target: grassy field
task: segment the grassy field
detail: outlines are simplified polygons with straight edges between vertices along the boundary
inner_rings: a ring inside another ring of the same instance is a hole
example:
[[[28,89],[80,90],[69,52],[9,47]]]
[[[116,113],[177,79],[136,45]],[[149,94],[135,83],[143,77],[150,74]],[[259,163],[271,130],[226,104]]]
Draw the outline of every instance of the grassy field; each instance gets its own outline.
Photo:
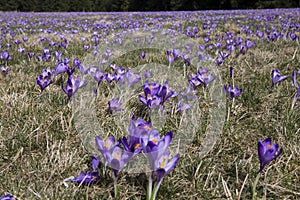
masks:
[[[300,51],[299,47],[300,33],[300,9],[280,10],[199,12],[114,14],[72,13],[37,14],[29,13],[1,13],[1,45],[0,52],[8,50],[12,57],[11,60],[0,59],[0,64],[12,68],[5,77],[2,73],[0,79],[0,195],[11,193],[19,199],[114,199],[114,188],[111,171],[107,168],[105,176],[101,171],[100,179],[97,183],[89,185],[81,185],[69,182],[67,188],[62,181],[71,176],[75,176],[91,168],[91,152],[82,142],[74,121],[74,111],[71,103],[61,89],[61,85],[65,85],[69,74],[61,74],[54,78],[53,83],[41,93],[40,88],[36,83],[36,77],[46,68],[56,69],[55,51],[60,51],[63,58],[70,59],[69,65],[73,66],[73,59],[78,58],[83,62],[87,55],[93,54],[95,33],[99,39],[98,47],[105,46],[105,38],[112,43],[117,38],[121,38],[116,33],[120,31],[146,28],[151,29],[171,29],[194,41],[195,45],[206,45],[205,51],[198,51],[202,54],[209,53],[213,60],[211,65],[215,66],[215,60],[221,50],[228,52],[226,41],[240,38],[244,41],[248,39],[255,43],[253,47],[240,51],[238,45],[222,63],[214,68],[219,72],[222,85],[234,84],[242,89],[242,93],[232,101],[228,95],[224,98],[226,104],[222,120],[223,127],[211,151],[203,156],[201,149],[209,122],[209,110],[211,106],[209,88],[198,87],[198,103],[201,110],[200,127],[188,149],[180,154],[180,159],[175,169],[165,177],[158,193],[157,199],[252,199],[252,185],[259,169],[259,161],[257,153],[257,142],[269,137],[283,148],[283,154],[264,168],[257,186],[257,199],[300,199],[300,102],[296,102],[292,111],[291,105],[297,90],[292,84],[292,72],[300,69]],[[107,111],[109,102],[114,94],[115,83],[109,84],[104,80],[99,86],[95,104],[95,111],[105,135],[126,136],[115,124],[116,116]],[[125,170],[118,175],[119,199],[146,199],[146,186],[147,178],[145,174],[130,173]],[[115,63],[124,67],[134,69],[138,64],[159,63],[168,66],[168,61],[164,50],[140,49],[126,54],[118,58]],[[272,69],[278,69],[281,75],[287,75],[288,79],[275,85],[270,89],[272,82],[271,73]],[[126,124],[135,111],[143,115],[141,104],[137,98],[133,103],[132,113],[124,119]],[[42,55],[43,48],[49,48],[51,59],[38,61],[36,55]],[[183,61],[177,59],[172,66],[183,73]],[[187,34],[188,27],[196,27],[198,31],[193,37]],[[67,41],[67,48],[48,44],[52,41],[57,44]],[[266,35],[274,36],[274,30],[283,35],[272,40]],[[256,35],[256,29],[265,33],[262,39]],[[141,51],[147,52],[145,59],[138,58]],[[34,58],[29,59],[26,52],[35,52]],[[233,67],[233,79],[229,75],[229,66]],[[166,124],[167,129],[177,129],[171,124]],[[293,40],[288,33],[294,34],[299,37]],[[217,42],[223,43],[223,47],[215,48]],[[26,48],[23,54],[17,50],[21,47]],[[90,45],[86,52],[82,45]],[[230,32],[234,35],[230,38],[226,33]],[[28,41],[24,42],[21,37],[27,37]],[[80,76],[79,69],[73,73]],[[14,43],[18,38],[22,44]],[[88,60],[94,65],[93,57]],[[209,38],[209,42],[204,41],[205,36]],[[14,37],[10,34],[11,30],[15,33]],[[106,53],[99,50],[98,55]],[[41,37],[49,40],[41,41]]]

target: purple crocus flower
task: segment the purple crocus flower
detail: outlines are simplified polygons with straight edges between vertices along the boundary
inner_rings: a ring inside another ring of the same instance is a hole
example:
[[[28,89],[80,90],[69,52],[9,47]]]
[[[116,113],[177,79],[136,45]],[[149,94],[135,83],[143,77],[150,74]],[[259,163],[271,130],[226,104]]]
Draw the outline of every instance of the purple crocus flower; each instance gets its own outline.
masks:
[[[173,98],[173,97],[177,96],[177,94],[175,90],[171,90],[168,85],[167,80],[164,84],[164,85],[161,86],[159,92],[158,90],[157,96],[161,98],[161,104],[162,104],[168,100],[169,98]]]
[[[111,83],[114,79],[115,81],[115,75],[117,74],[113,73],[107,73],[105,77],[105,79],[106,79],[108,83]]]
[[[245,42],[245,45],[247,48],[248,49],[254,46],[256,44],[252,41],[247,39]]]
[[[263,141],[263,143],[260,139],[258,142],[258,155],[260,163],[260,168],[258,173],[262,172],[263,168],[269,163],[273,160],[274,160],[282,153],[282,149],[281,147],[279,151],[279,145],[277,144],[272,144],[270,138],[268,138]]]
[[[59,51],[55,51],[56,60],[58,60],[56,61],[60,60],[60,58],[62,55],[63,54]]]
[[[157,169],[156,164],[155,162],[166,152],[172,140],[173,134],[172,132],[168,132],[161,140],[158,132],[152,132],[154,133],[150,134],[149,139],[145,142],[143,144],[143,150],[149,162],[151,170],[154,171]]]
[[[187,103],[186,103],[181,100],[179,100],[178,103],[176,111],[177,113],[178,111],[183,112],[188,110],[193,107],[189,104]]]
[[[133,154],[132,154],[127,151],[122,150],[119,146],[115,146],[112,152],[108,153],[108,163],[112,170],[114,174],[114,178],[116,178],[120,170],[133,158]]]
[[[151,78],[153,76],[152,73],[146,70],[145,72],[144,70],[144,77],[147,78]]]
[[[223,60],[229,56],[230,54],[223,51],[219,51],[219,53],[220,55]]]
[[[12,69],[9,67],[0,66],[0,69],[4,77],[7,76],[8,72]]]
[[[59,62],[56,66],[55,71],[55,75],[56,75],[66,72],[70,75],[72,75],[75,70],[75,68],[71,68],[64,62]]]
[[[62,62],[61,62],[57,64],[55,70],[55,75],[57,75],[63,73],[67,71],[69,67],[65,64]]]
[[[235,86],[236,87],[233,87],[230,85],[227,87],[229,95],[231,100],[236,97],[240,95],[242,91],[242,89],[239,89],[239,88]],[[226,86],[224,86],[224,92],[226,92]]]
[[[0,59],[2,59],[6,61],[13,59],[12,58],[8,51],[6,50],[0,54]]]
[[[156,172],[157,182],[159,183],[163,178],[165,176],[171,172],[176,166],[179,160],[180,156],[181,155],[177,154],[169,161],[169,155],[168,151],[165,151],[160,158],[157,159],[155,163]]]
[[[132,86],[137,83],[141,80],[141,76],[140,73],[136,72],[132,72],[132,70],[128,70],[126,73],[126,78],[129,86]]]
[[[216,60],[216,64],[219,65],[223,63],[224,59],[223,59],[219,57],[217,57]]]
[[[139,56],[141,59],[144,59],[146,55],[146,52],[144,51],[140,53]]]
[[[160,141],[159,138],[159,134],[154,135],[154,139],[151,140],[149,136],[149,142],[143,148],[143,149],[150,164],[151,170],[156,173],[157,181],[157,186],[161,182],[164,176],[165,176],[172,171],[175,167],[179,159],[179,154],[177,154],[169,161],[168,147],[172,140],[173,134],[172,132],[168,132]]]
[[[175,59],[173,54],[171,50],[167,50],[166,52],[167,54],[167,59],[170,66],[174,61]]]
[[[2,196],[1,195],[0,200],[14,200],[17,198],[15,197],[14,196],[10,194],[7,194]]]
[[[84,45],[84,50],[86,51],[91,47],[89,45]]]
[[[194,75],[189,75],[189,80],[188,80],[191,85],[195,88],[196,88],[202,84],[201,81],[198,80],[197,75],[198,74],[192,74]]]
[[[32,58],[34,55],[34,53],[32,52],[28,52],[27,54],[30,60],[31,58],[32,60]]]
[[[100,178],[99,171],[98,173],[97,169],[100,163],[100,157],[98,156],[94,156],[93,154],[92,159],[92,165],[93,171],[88,170],[84,173],[79,174],[77,177],[67,180],[70,182],[76,182],[80,184],[85,184],[85,185],[97,182]]]
[[[206,87],[208,83],[212,82],[215,78],[212,74],[213,73],[208,74],[208,72],[207,68],[199,68],[198,70],[197,77],[200,82],[205,86],[203,87]]]
[[[134,115],[131,120],[129,125],[128,134],[129,142],[126,137],[123,137],[123,138],[119,140],[123,147],[125,151],[131,152],[134,155],[138,154],[147,143],[147,142],[151,136],[155,135],[155,134],[159,136],[158,132],[152,129],[152,127],[151,122],[146,122],[141,118],[140,117],[137,121],[135,115]]]
[[[74,67],[78,67],[82,64],[81,63],[78,58],[74,58],[73,63]]]
[[[42,75],[41,73],[36,79],[36,83],[40,86],[41,90],[42,93],[44,89],[52,83],[52,76],[54,72],[54,70],[52,71],[51,72],[50,68],[45,69],[47,70],[43,69],[42,71]]]
[[[273,86],[277,83],[281,82],[287,79],[289,77],[287,76],[281,76],[278,70],[277,69],[273,69],[275,70],[272,70],[271,77],[272,75],[272,83],[271,87]]]
[[[62,90],[67,94],[69,101],[73,95],[77,92],[77,90],[85,85],[86,85],[86,81],[84,80],[80,81],[79,76],[78,76],[75,78],[72,77],[72,75],[70,75],[67,82],[65,87],[63,86],[62,85]]]
[[[19,49],[18,47],[18,52],[22,54],[25,52],[25,48],[21,47]]]
[[[157,94],[159,91],[161,86],[159,84],[155,83],[153,83],[149,85],[148,82],[145,82],[144,87],[144,91],[145,97],[144,97],[141,95],[139,95],[139,98],[141,102],[149,108],[151,109],[160,105],[161,101],[161,100],[157,95]]]
[[[89,74],[97,81],[98,85],[105,79],[105,73],[101,70],[96,69],[93,73],[91,70],[93,68],[92,66],[89,70]]]
[[[103,155],[104,161],[104,165],[106,166],[109,160],[109,155],[108,157],[109,152],[111,152],[115,147],[115,146],[119,145],[119,141],[115,142],[115,138],[112,136],[107,137],[105,140],[102,140],[98,135],[95,139],[96,143],[96,145],[98,149],[101,153]]]
[[[116,98],[112,99],[110,102],[109,100],[108,106],[109,104],[109,108],[108,108],[110,112],[114,110],[117,111],[118,111],[122,110],[121,106],[123,105],[119,102],[119,98]]]

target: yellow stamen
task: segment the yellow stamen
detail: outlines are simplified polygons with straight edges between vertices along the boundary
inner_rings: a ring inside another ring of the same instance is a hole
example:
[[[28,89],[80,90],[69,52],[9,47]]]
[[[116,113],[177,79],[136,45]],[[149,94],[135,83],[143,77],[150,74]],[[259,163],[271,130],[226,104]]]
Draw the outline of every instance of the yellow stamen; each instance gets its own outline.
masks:
[[[269,144],[268,143],[267,148],[271,148],[271,145]]]
[[[159,141],[156,139],[152,139],[152,142],[157,143]]]
[[[153,86],[151,84],[149,88],[150,88],[150,92],[151,91],[153,90]]]
[[[136,149],[140,147],[140,144],[136,144],[134,147],[134,149]]]
[[[147,125],[146,126],[145,124],[144,129],[148,131],[148,130],[152,129]]]
[[[118,160],[120,160],[121,156],[121,151],[117,151],[117,153],[113,155],[113,159],[114,158]]]
[[[161,165],[160,163],[160,168],[164,168],[166,164],[167,158],[165,156],[162,160]]]

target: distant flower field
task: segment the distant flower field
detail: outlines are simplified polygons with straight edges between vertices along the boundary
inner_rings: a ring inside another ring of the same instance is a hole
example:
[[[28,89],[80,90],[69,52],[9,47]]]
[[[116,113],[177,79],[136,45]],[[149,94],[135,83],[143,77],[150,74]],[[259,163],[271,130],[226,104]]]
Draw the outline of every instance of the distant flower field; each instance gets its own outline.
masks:
[[[300,193],[300,87],[300,8],[290,9],[173,12],[81,13],[31,13],[5,12],[0,14],[0,199],[203,199],[300,199]]]

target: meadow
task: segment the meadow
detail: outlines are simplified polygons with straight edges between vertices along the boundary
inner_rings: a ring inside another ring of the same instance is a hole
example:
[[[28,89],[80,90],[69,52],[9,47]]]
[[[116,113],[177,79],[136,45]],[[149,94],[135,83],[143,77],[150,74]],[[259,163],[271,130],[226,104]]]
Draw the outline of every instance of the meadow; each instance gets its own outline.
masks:
[[[106,162],[112,158],[99,151],[96,136],[104,140],[110,136],[117,138],[127,137],[130,130],[137,130],[141,124],[145,131],[159,129],[158,139],[152,139],[153,144],[173,131],[169,158],[176,166],[164,177],[157,194],[157,199],[300,199],[300,102],[298,98],[300,94],[300,8],[290,9],[211,11],[179,12],[80,13],[30,13],[6,12],[0,13],[0,157],[0,195],[11,194],[18,199],[114,199],[116,191],[114,180],[117,175],[118,199],[150,199],[146,193],[149,170],[144,162],[148,151],[147,146],[137,143],[129,148],[133,155],[140,153],[140,166],[117,162],[118,171],[110,169]],[[284,151],[260,170],[260,160],[258,154],[258,141],[270,138]],[[82,173],[86,175],[94,171],[90,181],[72,179]],[[92,155],[100,157],[100,164],[92,162]],[[159,161],[160,168],[165,168],[165,161]],[[119,147],[126,150],[124,139]],[[256,192],[252,189],[257,176]],[[142,117],[146,122],[133,122]],[[160,176],[158,170],[153,178]],[[148,169],[147,173],[141,172],[144,168]]]

